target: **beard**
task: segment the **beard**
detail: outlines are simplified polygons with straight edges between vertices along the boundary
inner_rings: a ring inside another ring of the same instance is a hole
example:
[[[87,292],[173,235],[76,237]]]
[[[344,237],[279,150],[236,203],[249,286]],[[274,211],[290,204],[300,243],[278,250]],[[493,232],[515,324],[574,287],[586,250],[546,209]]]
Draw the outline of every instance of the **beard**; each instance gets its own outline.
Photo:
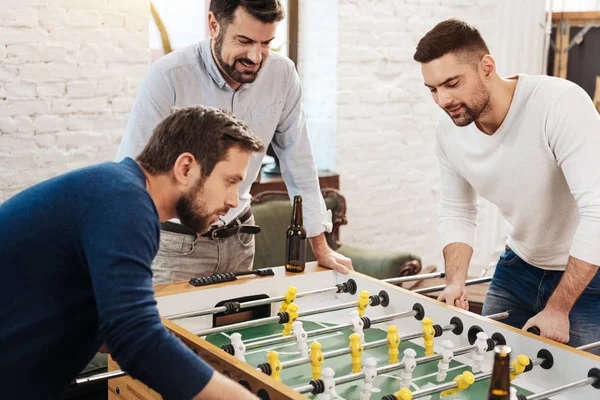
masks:
[[[204,191],[203,188],[203,179],[187,193],[181,195],[176,204],[177,215],[183,225],[197,233],[202,234],[208,231],[211,225],[210,219],[214,213],[209,213],[205,202],[203,200],[199,205],[196,199],[201,197]]]
[[[223,58],[222,54],[225,31],[221,31],[215,41],[215,56],[223,71],[233,80],[241,84],[254,82],[262,66],[262,61],[261,61],[257,70],[253,72],[241,72],[236,69],[236,65],[238,62],[242,62],[252,66],[257,65],[248,58],[236,58],[233,64],[228,64]]]
[[[463,127],[472,123],[480,117],[489,107],[489,101],[490,97],[489,92],[480,80],[475,92],[471,98],[469,104],[465,103],[460,104],[462,107],[462,112],[458,115],[453,117],[450,113],[449,109],[453,109],[457,107],[457,105],[444,109],[453,121],[456,126]]]

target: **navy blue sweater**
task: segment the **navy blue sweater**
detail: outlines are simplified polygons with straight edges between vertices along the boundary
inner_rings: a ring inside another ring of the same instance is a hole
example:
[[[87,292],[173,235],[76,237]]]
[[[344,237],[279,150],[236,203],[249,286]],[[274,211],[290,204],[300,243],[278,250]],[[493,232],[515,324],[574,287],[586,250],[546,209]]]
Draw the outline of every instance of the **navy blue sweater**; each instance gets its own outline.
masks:
[[[158,249],[160,228],[157,210],[145,187],[145,175],[133,159],[126,159],[120,163],[105,163],[67,173],[29,188],[0,205],[0,385],[3,398],[36,399],[57,398],[64,387],[86,366],[103,342],[107,343],[112,355],[122,368],[160,393],[167,399],[190,399],[200,391],[212,376],[213,370],[163,327],[157,310],[152,286],[150,265]]]

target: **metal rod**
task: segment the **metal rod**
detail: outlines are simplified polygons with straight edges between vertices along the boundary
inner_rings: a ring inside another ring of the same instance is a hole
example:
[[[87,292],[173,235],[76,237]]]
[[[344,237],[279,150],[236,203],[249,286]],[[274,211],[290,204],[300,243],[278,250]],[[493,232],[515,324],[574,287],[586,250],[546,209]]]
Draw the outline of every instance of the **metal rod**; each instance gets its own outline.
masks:
[[[418,275],[414,275],[403,277],[384,279],[382,281],[392,284],[412,281],[425,279],[436,278],[445,278],[445,272],[436,272],[434,273],[422,274]]]
[[[72,384],[74,386],[102,381],[108,380],[114,378],[125,376],[129,375],[127,372],[120,370],[112,371],[89,376],[84,378],[79,378],[75,380]]]
[[[246,343],[246,351],[261,347],[283,343],[293,341],[297,339],[292,335],[289,336],[267,339]],[[372,318],[371,321],[371,325],[373,325],[397,319],[414,316],[417,312],[413,310],[409,311],[391,314],[387,316]],[[344,329],[353,327],[353,323],[346,323],[348,324],[343,324],[319,329],[307,332],[307,337],[320,335],[338,331]]]
[[[337,311],[355,307],[359,305],[357,301],[345,303],[332,306],[328,306],[315,309],[311,310],[303,311],[298,312],[298,317],[302,317],[312,315],[328,312]]]
[[[510,315],[510,310],[507,311],[494,314],[491,314],[487,316],[485,316],[486,318],[494,320],[500,320],[508,318]]]
[[[227,311],[226,306],[221,306],[202,310],[183,313],[173,314],[165,316],[168,319],[173,320],[208,315]],[[276,297],[256,300],[240,303],[240,309],[244,309],[273,303],[286,300],[285,296]],[[338,286],[329,288],[319,289],[296,294],[296,299],[311,295],[324,293],[332,291],[339,291]]]
[[[203,336],[211,334],[224,332],[232,330],[262,325],[273,322],[278,322],[280,319],[279,315],[256,320],[227,325],[220,327],[196,331],[192,332],[194,335]],[[355,307],[359,305],[358,301],[346,303],[304,311],[298,312],[298,318],[322,313],[342,310]]]
[[[600,348],[600,341],[599,341],[588,344],[576,348],[579,350],[587,351],[588,350],[592,350],[598,348]]]
[[[413,392],[413,399],[422,397],[440,392],[446,390],[455,388],[459,385],[456,381],[453,381],[442,384],[430,388],[417,391]],[[486,379],[492,375],[492,372],[488,372],[475,375],[474,374],[475,382]],[[514,372],[514,366],[510,366],[510,372]]]
[[[526,400],[531,400],[542,399],[562,392],[571,389],[582,387],[589,385],[594,384],[597,379],[596,377],[590,377],[574,382],[541,392],[526,396]]]
[[[446,287],[445,283],[444,285],[433,286],[431,287],[414,290],[413,292],[423,294],[431,293],[433,292],[440,291],[446,288]],[[466,281],[464,285],[468,286],[491,281],[492,277],[484,277],[482,278],[478,278]]]

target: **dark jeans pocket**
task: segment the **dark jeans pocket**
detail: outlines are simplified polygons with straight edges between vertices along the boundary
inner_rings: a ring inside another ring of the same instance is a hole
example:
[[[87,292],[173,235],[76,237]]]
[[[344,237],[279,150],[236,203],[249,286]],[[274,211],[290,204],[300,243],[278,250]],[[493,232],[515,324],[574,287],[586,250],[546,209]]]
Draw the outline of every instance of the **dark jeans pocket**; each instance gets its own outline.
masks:
[[[503,266],[509,266],[513,265],[520,260],[519,256],[515,253],[511,249],[507,247],[500,256],[499,260],[498,261],[498,265]]]

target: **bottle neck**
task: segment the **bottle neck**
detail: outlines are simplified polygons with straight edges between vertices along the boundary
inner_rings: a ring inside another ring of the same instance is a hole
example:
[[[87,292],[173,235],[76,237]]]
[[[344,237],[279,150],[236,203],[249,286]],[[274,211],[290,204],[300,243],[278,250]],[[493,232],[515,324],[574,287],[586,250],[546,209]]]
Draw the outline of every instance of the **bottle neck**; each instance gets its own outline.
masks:
[[[300,201],[294,201],[292,214],[291,223],[292,226],[302,226],[303,224],[302,202]]]

